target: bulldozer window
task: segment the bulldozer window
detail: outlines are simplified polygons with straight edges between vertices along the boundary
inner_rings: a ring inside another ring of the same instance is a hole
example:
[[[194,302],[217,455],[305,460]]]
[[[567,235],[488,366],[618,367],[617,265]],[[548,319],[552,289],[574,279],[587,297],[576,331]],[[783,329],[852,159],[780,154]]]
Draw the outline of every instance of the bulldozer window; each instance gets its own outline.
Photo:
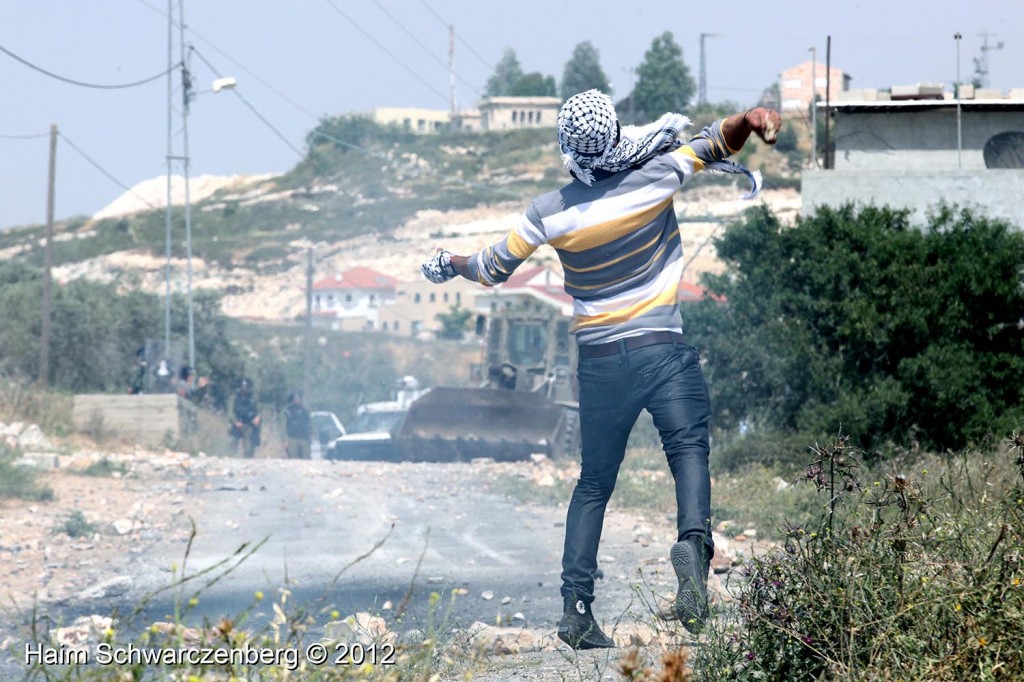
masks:
[[[512,364],[522,366],[539,365],[544,363],[546,350],[546,329],[543,325],[534,323],[526,324],[511,324],[508,332],[509,359]]]

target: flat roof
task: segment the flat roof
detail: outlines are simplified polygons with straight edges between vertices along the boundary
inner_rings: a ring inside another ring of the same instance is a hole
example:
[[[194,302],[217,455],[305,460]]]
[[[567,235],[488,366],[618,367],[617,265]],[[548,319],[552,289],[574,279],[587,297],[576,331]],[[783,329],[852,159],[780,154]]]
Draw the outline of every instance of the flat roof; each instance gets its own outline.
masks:
[[[860,100],[830,102],[829,108],[836,110],[853,113],[885,113],[897,111],[909,111],[947,108],[956,110],[957,100],[953,99],[909,99],[907,100]],[[965,111],[991,111],[1024,110],[1024,99],[1003,99],[965,99],[959,100],[961,109]],[[825,102],[818,101],[817,105],[821,110],[826,107]]]

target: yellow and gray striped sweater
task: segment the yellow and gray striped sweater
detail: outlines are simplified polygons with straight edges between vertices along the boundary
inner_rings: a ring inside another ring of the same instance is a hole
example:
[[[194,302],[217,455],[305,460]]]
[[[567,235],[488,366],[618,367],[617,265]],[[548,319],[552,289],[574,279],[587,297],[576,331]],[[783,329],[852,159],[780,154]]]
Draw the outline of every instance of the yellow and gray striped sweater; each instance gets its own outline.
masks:
[[[637,167],[599,177],[589,186],[577,180],[556,191],[547,193],[535,199],[522,218],[503,240],[469,258],[469,271],[479,283],[490,286],[504,282],[539,245],[549,244],[556,250],[564,270],[566,291],[574,300],[573,330],[580,345],[603,343],[658,330],[682,331],[676,291],[682,274],[683,256],[678,225],[673,207],[673,197],[692,175],[736,152],[726,145],[719,120],[677,149],[657,155]]]

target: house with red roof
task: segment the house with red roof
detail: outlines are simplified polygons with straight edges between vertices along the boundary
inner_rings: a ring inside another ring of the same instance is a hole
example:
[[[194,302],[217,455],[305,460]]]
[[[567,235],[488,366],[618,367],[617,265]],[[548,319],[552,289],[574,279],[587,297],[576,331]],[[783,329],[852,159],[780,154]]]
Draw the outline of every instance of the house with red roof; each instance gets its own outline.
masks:
[[[332,327],[348,331],[367,331],[377,328],[378,314],[380,307],[395,302],[396,280],[387,275],[366,267],[356,267],[316,281],[312,284],[313,314],[317,318],[325,321],[329,320]]]

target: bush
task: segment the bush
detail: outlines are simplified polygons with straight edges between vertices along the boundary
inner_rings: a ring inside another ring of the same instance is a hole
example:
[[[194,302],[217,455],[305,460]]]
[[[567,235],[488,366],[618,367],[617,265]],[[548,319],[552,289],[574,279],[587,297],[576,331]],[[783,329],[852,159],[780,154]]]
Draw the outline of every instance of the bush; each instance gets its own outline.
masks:
[[[716,425],[727,430],[751,423],[770,430],[819,433],[847,433],[870,454],[887,442],[907,445],[916,440],[929,450],[958,449],[1008,431],[1024,414],[1024,326],[1024,289],[1021,285],[1024,236],[1003,223],[980,218],[966,210],[938,209],[924,231],[910,224],[907,211],[847,207],[823,210],[787,229],[765,208],[751,209],[742,223],[732,226],[715,246],[728,268],[724,274],[707,278],[706,284],[719,297],[706,299],[686,312],[686,331],[705,352]]]
[[[787,526],[782,548],[746,561],[740,580],[729,585],[735,599],[711,625],[708,645],[697,649],[697,680],[871,680],[892,679],[940,681],[1024,679],[1024,633],[1019,626],[1024,613],[1024,473],[1023,439],[1016,435],[1009,455],[1001,454],[1002,463],[991,463],[976,452],[948,458],[905,459],[887,475],[874,475],[860,466],[859,453],[843,437],[815,450],[816,459],[807,469],[803,480],[818,492],[820,512],[811,524]],[[1016,456],[1015,467],[1006,466],[1006,460]]]
[[[37,479],[37,472],[31,467],[16,465],[15,460],[17,453],[0,442],[0,499],[9,498],[16,498],[43,501],[52,501],[54,497],[54,490],[48,486],[40,484]]]

